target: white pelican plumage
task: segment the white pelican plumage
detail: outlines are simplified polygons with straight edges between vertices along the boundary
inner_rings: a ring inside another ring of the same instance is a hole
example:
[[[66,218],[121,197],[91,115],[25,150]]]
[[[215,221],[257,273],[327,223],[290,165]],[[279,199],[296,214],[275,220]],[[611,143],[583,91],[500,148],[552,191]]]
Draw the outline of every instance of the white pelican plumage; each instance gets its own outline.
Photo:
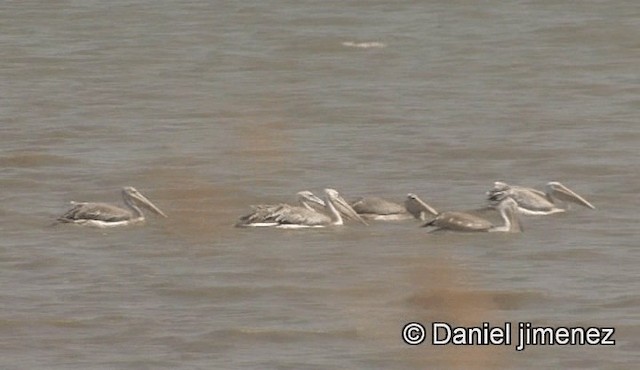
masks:
[[[510,185],[503,182],[495,182],[493,188],[487,194],[489,198],[499,193],[505,193],[514,199],[518,205],[518,210],[521,214],[528,215],[546,215],[565,212],[567,208],[562,208],[555,202],[556,200],[578,204],[591,209],[595,209],[594,206],[582,197],[559,182],[552,181],[546,184],[544,192],[535,189]]]
[[[310,207],[298,207],[285,204],[261,206],[253,207],[254,212],[248,215],[241,217],[236,226],[245,227],[263,227],[296,228],[323,227],[334,225],[338,226],[345,224],[342,216],[359,221],[364,224],[367,224],[340,195],[335,189],[325,189],[325,202],[314,196],[305,198],[309,201],[319,205],[323,205],[329,214],[324,214]]]
[[[102,228],[120,226],[144,222],[145,218],[139,206],[141,206],[163,217],[167,217],[163,212],[137,190],[134,187],[128,186],[122,189],[122,197],[127,209],[104,203],[78,202],[71,202],[74,206],[56,220],[62,223],[71,223],[88,226],[93,226]]]
[[[325,207],[325,202],[321,199],[314,195],[311,191],[306,190],[296,193],[296,199],[300,206],[295,206],[283,203],[277,204],[251,206],[252,212],[244,216],[242,216],[236,224],[237,227],[268,227],[277,226],[277,222],[274,221],[273,216],[276,212],[280,212],[284,208],[290,209],[289,212],[298,212],[303,213],[308,211],[311,212],[316,212],[316,209],[312,205],[323,208]]]
[[[368,220],[389,221],[415,219],[425,220],[425,211],[432,213],[436,211],[426,209],[423,207],[430,207],[425,203],[421,204],[416,202],[411,201],[411,192],[403,205],[389,201],[379,197],[363,197],[358,199],[350,204],[353,209],[363,218]]]
[[[511,232],[515,233],[522,232],[523,228],[518,217],[517,204],[515,200],[504,194],[500,194],[490,199],[496,204],[493,204],[500,214],[504,223],[502,226],[498,226],[484,218],[465,212],[449,211],[440,213],[432,220],[423,225],[422,227],[436,227],[431,232],[442,230],[469,232]]]

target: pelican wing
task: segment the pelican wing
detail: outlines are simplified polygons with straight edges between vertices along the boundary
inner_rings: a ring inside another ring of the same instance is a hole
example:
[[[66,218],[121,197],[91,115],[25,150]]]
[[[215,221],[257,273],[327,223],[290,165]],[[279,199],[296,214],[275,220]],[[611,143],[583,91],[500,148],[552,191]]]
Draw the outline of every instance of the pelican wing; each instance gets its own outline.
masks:
[[[487,231],[494,226],[492,223],[482,218],[462,212],[443,212],[430,222],[427,223],[422,227],[433,226],[439,229],[443,229],[455,231]]]
[[[548,200],[545,193],[535,189],[510,185],[500,181],[494,183],[494,187],[487,194],[490,200],[497,197],[507,195],[516,201],[522,213],[530,213],[534,214],[541,213],[547,213],[559,210],[550,200]]]
[[[546,199],[546,193],[542,191],[536,189],[530,188],[519,187],[515,187],[515,189],[523,190],[528,191],[535,194],[539,195],[541,197],[545,197]]]
[[[557,209],[557,208],[553,203],[546,199],[546,197],[538,191],[532,191],[526,188],[514,188],[509,194],[517,203],[519,207],[529,211],[542,212],[548,212]]]
[[[126,221],[131,219],[132,215],[130,211],[105,203],[76,203],[73,207],[58,219],[60,222],[72,222],[82,220],[94,220],[106,222],[111,222]]]
[[[326,225],[331,223],[331,218],[324,214],[302,207],[296,207],[287,205],[283,205],[273,212],[272,216],[273,220],[279,224],[285,224],[298,225],[313,226]]]
[[[469,209],[462,210],[462,213],[468,214],[476,217],[481,218],[490,222],[494,225],[498,224],[501,220],[501,216],[495,207],[486,206],[488,207]]]
[[[277,204],[273,205],[251,205],[252,212],[244,216],[240,217],[237,226],[247,225],[261,223],[275,223],[274,217],[274,213],[287,204]]]
[[[327,216],[314,210],[303,207],[289,205],[284,203],[273,205],[262,205],[252,206],[253,212],[240,218],[236,226],[250,226],[254,225],[267,226],[275,226],[284,224],[313,226],[318,225],[324,225],[330,223],[331,219]]]

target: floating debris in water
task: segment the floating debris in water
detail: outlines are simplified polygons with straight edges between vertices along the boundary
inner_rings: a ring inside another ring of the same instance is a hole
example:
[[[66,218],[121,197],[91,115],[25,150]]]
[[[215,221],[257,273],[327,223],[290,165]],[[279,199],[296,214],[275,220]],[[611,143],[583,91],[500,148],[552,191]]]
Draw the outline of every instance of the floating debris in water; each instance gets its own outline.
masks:
[[[366,48],[364,49],[371,48],[382,48],[386,47],[386,44],[379,42],[355,42],[347,41],[342,43],[343,46],[347,47]]]

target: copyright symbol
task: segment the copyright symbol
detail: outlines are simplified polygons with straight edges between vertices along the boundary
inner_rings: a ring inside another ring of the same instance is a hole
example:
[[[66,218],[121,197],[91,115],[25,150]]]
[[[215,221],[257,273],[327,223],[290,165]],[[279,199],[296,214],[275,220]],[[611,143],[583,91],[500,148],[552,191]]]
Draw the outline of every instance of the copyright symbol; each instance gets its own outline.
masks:
[[[403,327],[402,334],[402,338],[405,343],[409,345],[418,345],[422,343],[425,339],[426,335],[426,331],[425,327],[421,324],[416,322],[412,322],[407,324]]]

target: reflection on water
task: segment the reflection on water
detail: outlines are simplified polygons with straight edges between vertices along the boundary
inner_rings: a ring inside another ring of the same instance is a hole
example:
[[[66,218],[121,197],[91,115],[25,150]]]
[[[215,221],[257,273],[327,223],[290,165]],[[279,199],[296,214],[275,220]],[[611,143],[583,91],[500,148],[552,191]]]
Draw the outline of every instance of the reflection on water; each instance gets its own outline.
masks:
[[[163,184],[162,188],[157,190],[153,196],[164,200],[165,208],[171,210],[170,220],[166,220],[163,231],[169,235],[201,242],[214,241],[222,235],[229,232],[240,209],[246,205],[246,196],[236,188],[229,186],[218,185],[213,182],[206,182],[196,174],[176,167],[155,167],[146,171],[144,176],[148,181],[158,184]]]
[[[446,256],[439,253],[429,258],[422,258],[411,273],[411,281],[414,286],[418,287],[407,300],[414,318],[427,327],[429,337],[425,343],[430,343],[432,334],[430,328],[432,322],[445,322],[455,326],[478,326],[485,322],[499,322],[500,317],[495,314],[496,309],[501,309],[497,300],[501,292],[480,291],[476,288],[467,286],[465,281],[471,278],[469,272],[452,263]],[[503,354],[498,347],[489,348],[474,346],[457,347],[440,349],[431,348],[428,353],[430,357],[440,358],[443,364],[456,368],[466,368],[479,369],[501,367]],[[425,365],[434,364],[433,359],[424,362]]]

